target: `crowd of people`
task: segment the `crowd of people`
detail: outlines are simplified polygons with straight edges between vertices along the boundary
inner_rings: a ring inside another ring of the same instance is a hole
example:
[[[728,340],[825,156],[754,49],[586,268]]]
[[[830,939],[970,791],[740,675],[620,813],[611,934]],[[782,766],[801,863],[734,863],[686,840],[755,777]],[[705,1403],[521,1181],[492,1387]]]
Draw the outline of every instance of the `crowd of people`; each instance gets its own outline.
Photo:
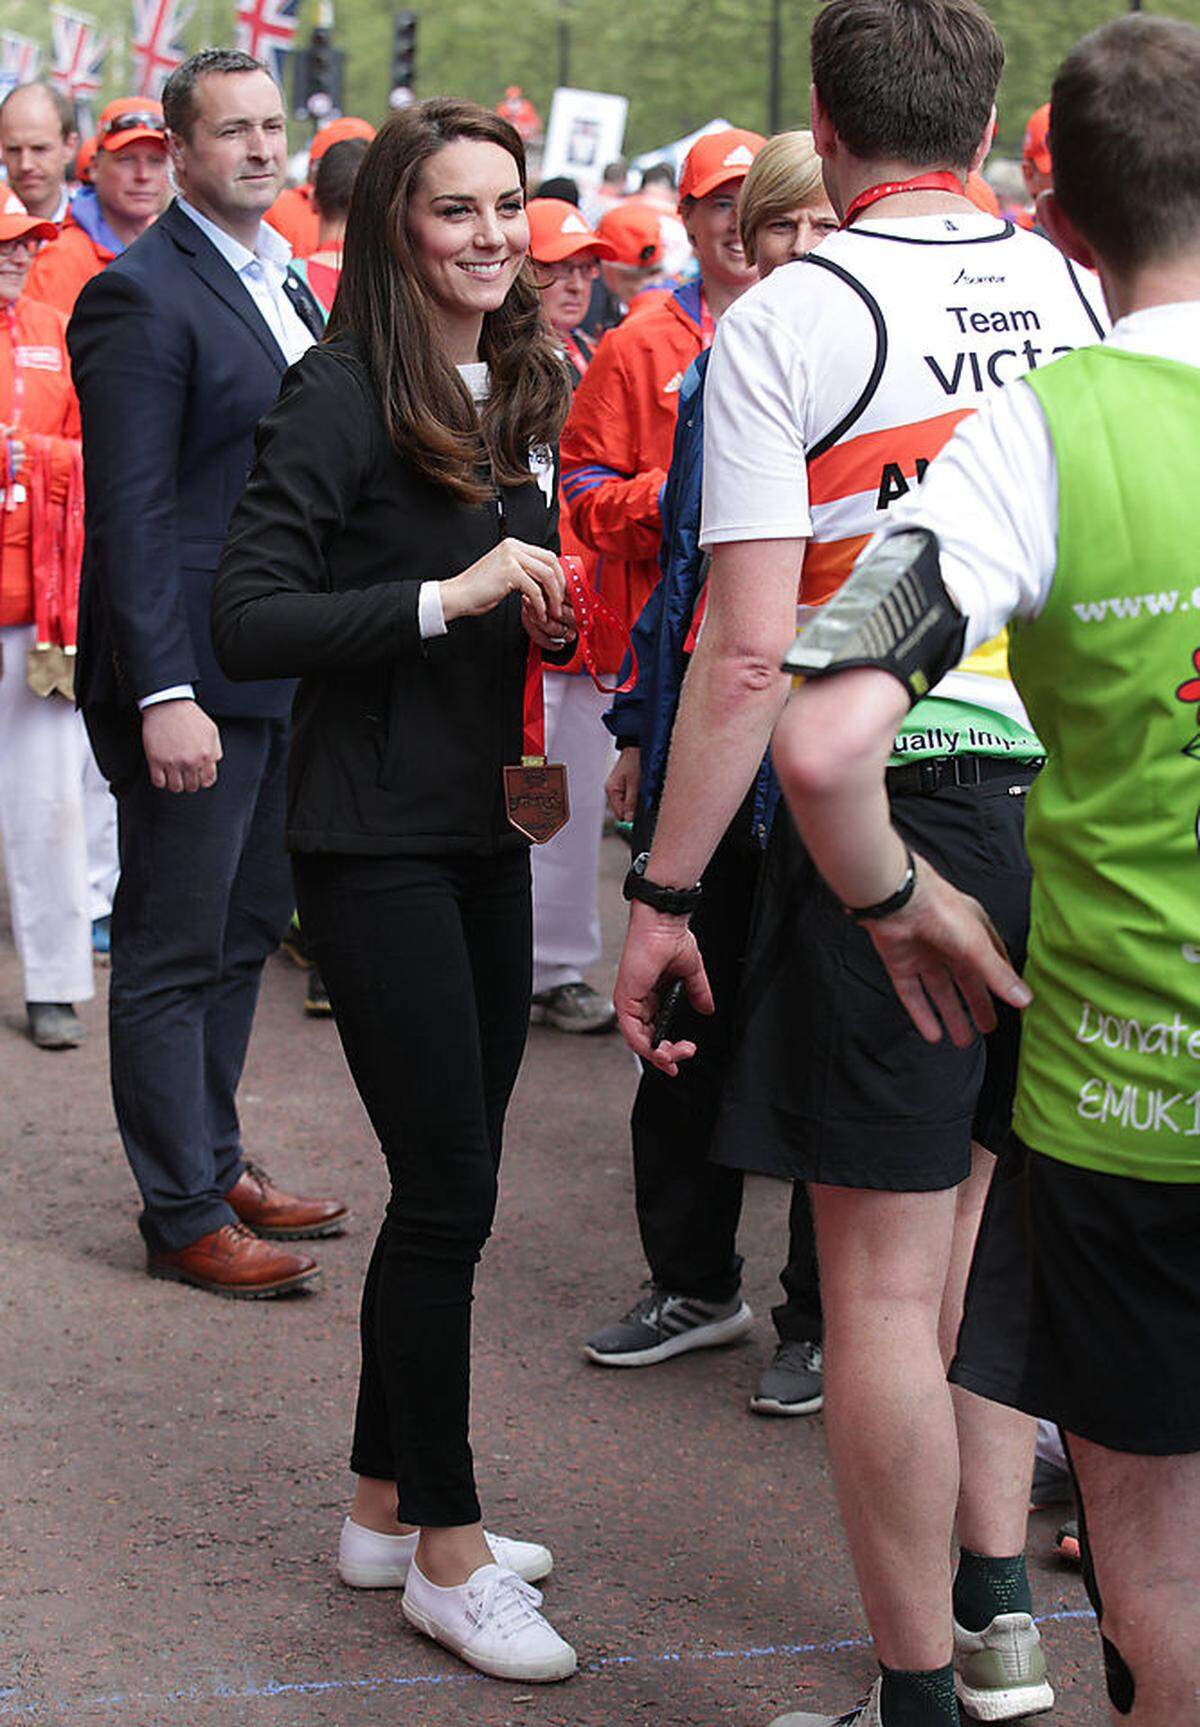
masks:
[[[107,955],[112,1096],[152,1275],[243,1300],[314,1290],[320,1264],[293,1244],[342,1231],[346,1204],[280,1188],[243,1146],[236,1101],[264,964],[284,939],[310,968],[308,1007],[332,1016],[392,1188],[362,1289],[360,1382],[337,1570],[349,1588],[401,1588],[407,1621],[486,1675],[539,1683],[570,1678],[578,1657],[541,1610],[549,1547],[485,1529],[469,1439],[471,1287],[495,1212],[505,1117],[532,1021],[571,1035],[621,1031],[641,1063],[630,1126],[645,1291],[583,1342],[595,1367],[648,1368],[746,1333],[738,1225],[747,1171],[790,1183],[776,1353],[748,1400],[759,1416],[824,1416],[839,1506],[880,1670],[867,1698],[840,1715],[788,1713],[774,1727],[931,1727],[1019,1718],[1054,1706],[1024,1555],[1039,1417],[1069,1499],[1115,1718],[1154,1727],[1197,1719],[1200,1519],[1200,1138],[1197,754],[1188,478],[1200,396],[1200,29],[1161,17],[1121,19],[1077,43],[1025,133],[1023,207],[985,181],[1004,48],[978,0],[828,0],[813,25],[811,131],[708,131],[673,170],[528,186],[524,143],[506,115],[447,97],[413,103],[380,126],[346,116],[315,135],[305,183],[287,189],[284,99],[266,68],[238,50],[203,49],[172,73],[161,100],[117,99],[81,144],[70,105],[44,84],[19,85],[0,105],[0,479],[0,830],[31,1037],[43,1049],[75,1047],[96,953]],[[629,927],[613,1000],[595,987],[605,814],[630,841]]]

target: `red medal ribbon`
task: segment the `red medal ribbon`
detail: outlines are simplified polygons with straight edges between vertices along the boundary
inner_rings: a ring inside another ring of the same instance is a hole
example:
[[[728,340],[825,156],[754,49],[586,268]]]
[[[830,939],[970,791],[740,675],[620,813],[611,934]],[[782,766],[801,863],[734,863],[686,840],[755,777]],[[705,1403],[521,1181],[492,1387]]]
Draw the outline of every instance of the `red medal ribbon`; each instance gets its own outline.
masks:
[[[701,283],[699,304],[700,308],[700,322],[702,345],[703,350],[707,351],[712,345],[715,338],[715,321],[708,304],[704,289]]]
[[[878,183],[864,190],[849,204],[842,222],[842,228],[849,228],[860,214],[884,199],[903,193],[922,191],[942,191],[966,196],[963,178],[950,171],[944,170],[920,175],[904,181]]]
[[[575,338],[573,334],[568,333],[563,338],[564,350],[582,379],[588,370],[589,358],[582,346]]]
[[[560,560],[579,638],[579,645],[586,669],[598,691],[611,695],[627,693],[637,682],[638,666],[629,631],[619,616],[587,582],[583,562],[578,557],[567,555]],[[523,756],[526,761],[543,762],[545,758],[545,736],[542,649],[531,640],[525,675],[523,735]],[[619,685],[605,683],[595,655],[595,631],[598,623],[615,632],[631,662],[629,675]]]

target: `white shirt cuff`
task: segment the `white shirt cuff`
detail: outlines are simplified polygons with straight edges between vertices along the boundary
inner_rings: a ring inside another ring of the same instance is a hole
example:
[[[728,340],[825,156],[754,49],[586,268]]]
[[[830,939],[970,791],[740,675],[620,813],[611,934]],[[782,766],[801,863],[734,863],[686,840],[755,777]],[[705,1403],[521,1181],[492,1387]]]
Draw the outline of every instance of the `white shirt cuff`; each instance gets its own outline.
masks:
[[[160,703],[177,700],[195,700],[194,686],[190,684],[183,684],[162,689],[138,700],[139,711]]]
[[[448,634],[448,628],[445,621],[439,582],[431,580],[421,583],[418,598],[418,625],[421,639],[425,640]]]

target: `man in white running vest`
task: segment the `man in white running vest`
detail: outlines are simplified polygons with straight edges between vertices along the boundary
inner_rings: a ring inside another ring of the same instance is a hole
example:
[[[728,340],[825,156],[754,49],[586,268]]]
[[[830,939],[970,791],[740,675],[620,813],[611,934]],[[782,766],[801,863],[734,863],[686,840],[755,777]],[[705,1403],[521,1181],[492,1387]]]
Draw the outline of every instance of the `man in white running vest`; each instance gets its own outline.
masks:
[[[708,617],[683,695],[655,842],[643,875],[627,885],[635,906],[615,998],[623,1029],[636,1053],[669,1071],[689,1048],[650,1040],[665,979],[683,977],[697,1006],[708,998],[702,963],[686,923],[663,894],[693,888],[749,785],[788,691],[778,666],[795,632],[797,608],[827,601],[897,500],[911,492],[956,425],[1010,380],[1104,334],[1098,290],[1048,242],[974,209],[963,188],[989,147],[1003,48],[977,0],[827,0],[813,28],[813,128],[841,233],[731,306],[719,330],[706,387],[705,492],[701,542],[713,551]],[[1032,1420],[946,1383],[980,1209],[1010,1124],[1017,1037],[1015,1012],[969,1049],[923,1043],[895,998],[864,926],[887,906],[838,905],[785,818],[774,829],[742,991],[743,1036],[722,1106],[743,1140],[757,1128],[790,1146],[793,1176],[810,1182],[826,1316],[826,1422],[839,1499],[881,1671],[867,1700],[843,1719],[857,1727],[955,1727],[959,1713],[1002,1721],[1052,1706],[1022,1555],[1035,1430]],[[1009,678],[1003,638],[985,645],[910,714],[895,741],[887,787],[893,822],[909,844],[985,905],[1012,953],[1024,953],[1030,880],[1022,840],[1023,804],[1043,754]],[[816,1727],[826,1716],[793,1715],[788,1727]]]

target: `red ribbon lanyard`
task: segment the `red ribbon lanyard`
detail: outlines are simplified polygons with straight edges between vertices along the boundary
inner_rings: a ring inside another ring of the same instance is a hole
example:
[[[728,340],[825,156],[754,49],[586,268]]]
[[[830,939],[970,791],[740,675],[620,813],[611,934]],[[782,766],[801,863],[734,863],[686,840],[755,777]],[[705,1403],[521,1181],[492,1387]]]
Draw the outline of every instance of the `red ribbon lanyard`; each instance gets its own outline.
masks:
[[[585,666],[597,690],[611,695],[628,693],[637,682],[638,666],[629,631],[621,619],[598,593],[589,586],[581,558],[568,555],[560,559],[579,638],[579,644]],[[531,641],[526,667],[524,692],[523,759],[527,765],[545,761],[545,735],[542,649]],[[618,685],[605,683],[595,655],[595,630],[598,623],[615,631],[630,659],[630,674]]]
[[[699,303],[702,349],[706,351],[711,347],[715,337],[715,321],[708,304],[704,289],[701,283]]]
[[[572,334],[566,334],[563,339],[565,351],[581,378],[586,374],[590,362],[582,347],[575,339]]]
[[[922,191],[944,191],[966,196],[962,178],[949,171],[936,171],[903,181],[880,183],[867,188],[854,199],[847,209],[842,224],[842,228],[849,228],[858,216],[878,202],[898,194]]]

